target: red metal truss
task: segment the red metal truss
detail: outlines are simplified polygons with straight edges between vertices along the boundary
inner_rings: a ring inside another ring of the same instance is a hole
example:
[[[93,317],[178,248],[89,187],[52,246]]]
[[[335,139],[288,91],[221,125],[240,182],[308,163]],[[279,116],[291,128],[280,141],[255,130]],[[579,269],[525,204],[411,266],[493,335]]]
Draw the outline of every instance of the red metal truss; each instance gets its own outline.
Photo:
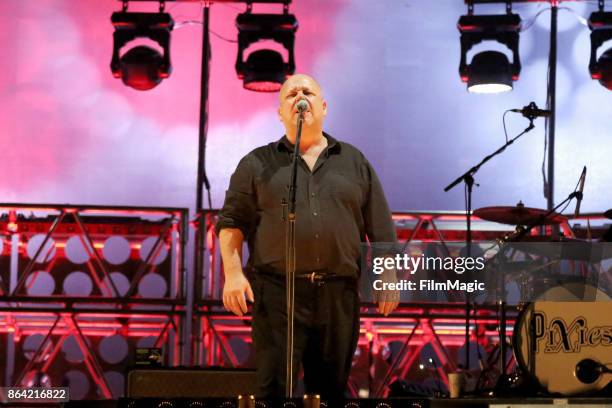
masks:
[[[195,232],[192,296],[187,295],[186,240],[189,230],[187,209],[170,208],[48,205],[44,204],[0,204],[0,346],[7,349],[0,354],[0,365],[11,368],[0,373],[5,384],[28,386],[45,375],[55,385],[62,381],[65,347],[69,343],[84,357],[80,363],[69,363],[86,373],[95,389],[90,391],[86,398],[102,398],[123,396],[108,380],[107,371],[125,372],[136,345],[146,338],[148,346],[164,348],[166,365],[186,365],[183,343],[191,349],[191,365],[249,366],[250,332],[250,317],[235,317],[224,310],[220,301],[223,284],[222,264],[215,230],[216,212],[202,212],[191,225]],[[404,302],[391,316],[383,317],[376,313],[374,303],[363,303],[358,354],[355,358],[350,387],[355,396],[366,388],[371,396],[385,396],[392,381],[420,375],[438,378],[442,384],[448,381],[445,373],[457,366],[458,349],[465,343],[464,304],[445,302]],[[441,242],[448,252],[465,239],[465,215],[461,212],[407,212],[393,214],[399,240],[405,243]],[[28,289],[46,272],[59,282],[74,268],[67,258],[68,239],[75,239],[86,253],[87,260],[80,264],[94,288],[89,295],[68,295],[57,290],[45,295],[32,294]],[[470,341],[492,350],[486,365],[490,371],[499,371],[499,362],[494,358],[494,350],[499,342],[497,306],[481,305],[471,312]],[[587,214],[561,224],[565,236],[596,239],[609,227],[600,214]],[[119,268],[107,259],[104,251],[106,238],[121,235],[128,242],[127,281],[119,288],[111,275]],[[492,241],[512,231],[513,227],[474,218],[473,237],[476,242]],[[109,337],[121,337],[130,351],[124,359],[115,363],[101,359],[100,345]],[[151,274],[164,276],[167,289],[162,296],[147,297],[138,292],[140,281]],[[516,306],[508,306],[506,332],[509,339],[519,311]],[[435,367],[417,371],[425,352],[440,364]],[[40,242],[28,251],[29,239],[38,234]],[[152,262],[169,247],[168,255],[162,263]],[[24,343],[31,336],[37,336],[34,349]],[[148,251],[141,251],[144,239],[149,239]],[[188,321],[193,322],[191,333],[184,331]]]
[[[124,396],[124,378],[129,366],[133,365],[136,347],[154,347],[163,349],[165,366],[183,365],[184,328],[187,312],[185,249],[188,232],[188,210],[179,208],[58,205],[46,204],[0,204],[0,341],[5,347],[0,354],[5,384],[16,386],[48,385],[61,386],[67,381],[73,388],[68,375],[76,373],[88,382],[85,393],[76,399],[114,399]],[[77,289],[86,281],[89,292],[74,294],[67,289],[68,279],[77,269],[80,274]],[[112,260],[111,238],[121,240],[122,260]],[[149,287],[159,286],[153,296],[143,292],[140,286],[146,277],[151,277]],[[44,293],[36,293],[32,288],[47,289],[48,281],[37,282],[46,273],[52,287]],[[113,349],[115,342],[121,346],[122,353]],[[78,253],[75,260],[75,247],[81,248]],[[71,244],[73,250],[71,258],[69,251]]]
[[[152,338],[150,346],[162,348],[165,352],[165,364],[172,366],[181,365],[181,321],[184,317],[184,311],[153,312],[146,310],[107,311],[92,309],[81,311],[56,311],[39,305],[33,310],[17,310],[10,308],[3,308],[0,320],[0,336],[5,336],[14,344],[13,369],[10,380],[10,386],[29,387],[40,385],[40,378],[49,377],[49,382],[41,385],[62,386],[62,373],[70,369],[83,369],[97,390],[90,395],[106,399],[112,399],[120,396],[112,393],[104,373],[105,369],[124,371],[133,364],[132,357],[133,353],[126,354],[124,358],[112,364],[104,361],[99,348],[100,341],[111,336],[120,336],[125,339],[130,349],[136,346],[129,344],[139,339]],[[82,362],[65,367],[65,363],[58,358],[68,338],[74,339],[82,356]],[[36,335],[43,337],[34,349],[26,350],[24,340]]]
[[[178,208],[44,205],[30,204],[0,204],[0,229],[6,249],[0,256],[19,258],[0,270],[0,296],[26,296],[29,288],[35,284],[41,272],[61,274],[57,267],[68,267],[67,247],[71,240],[78,239],[76,243],[87,258],[82,265],[72,265],[85,270],[93,284],[93,292],[86,297],[104,297],[129,299],[134,297],[137,286],[143,277],[155,272],[167,282],[166,294],[162,298],[185,301],[185,246],[187,231],[187,210]],[[123,262],[131,277],[125,288],[118,289],[116,280],[111,273],[113,268],[118,269],[100,253],[109,237],[119,237],[129,245],[127,259]],[[149,239],[155,242],[146,249],[146,256],[138,260],[138,252],[142,256],[142,245]],[[31,237],[44,237],[41,242],[37,242],[32,252],[28,245]],[[51,293],[48,297],[66,297],[60,294]],[[166,251],[164,259],[159,261],[162,251]]]

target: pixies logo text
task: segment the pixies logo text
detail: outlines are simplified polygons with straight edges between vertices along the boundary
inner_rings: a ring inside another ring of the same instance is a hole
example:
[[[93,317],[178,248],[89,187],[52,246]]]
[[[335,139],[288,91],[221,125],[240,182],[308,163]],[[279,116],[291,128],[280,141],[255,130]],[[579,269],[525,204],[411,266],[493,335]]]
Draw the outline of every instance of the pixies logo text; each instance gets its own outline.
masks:
[[[544,353],[556,353],[560,352],[571,353],[578,353],[584,347],[612,346],[612,326],[597,326],[589,327],[587,319],[581,315],[570,322],[561,317],[556,317],[552,319],[547,319],[545,312],[537,311],[532,314],[530,331],[534,335],[535,343],[535,351],[539,352],[542,345]]]

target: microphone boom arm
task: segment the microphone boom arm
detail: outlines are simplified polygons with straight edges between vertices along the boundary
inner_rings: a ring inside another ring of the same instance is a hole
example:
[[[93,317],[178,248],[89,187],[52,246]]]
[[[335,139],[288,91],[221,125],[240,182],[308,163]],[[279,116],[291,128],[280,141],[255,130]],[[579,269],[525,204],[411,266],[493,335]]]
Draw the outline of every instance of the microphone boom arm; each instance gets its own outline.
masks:
[[[512,144],[519,138],[536,127],[533,125],[533,119],[530,119],[530,123],[528,127],[522,132],[513,138],[511,139],[498,149],[484,158],[476,165],[471,168],[456,179],[443,189],[447,192],[458,184],[462,181],[466,180],[476,174],[480,168],[484,164],[494,157],[502,153],[506,148]]]

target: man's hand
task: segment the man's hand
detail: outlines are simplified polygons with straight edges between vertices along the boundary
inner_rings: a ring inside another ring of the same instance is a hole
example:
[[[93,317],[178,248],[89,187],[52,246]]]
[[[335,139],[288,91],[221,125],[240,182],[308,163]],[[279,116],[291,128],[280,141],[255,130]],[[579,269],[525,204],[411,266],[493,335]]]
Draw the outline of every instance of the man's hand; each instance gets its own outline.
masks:
[[[387,316],[391,313],[398,307],[399,303],[399,294],[395,291],[389,291],[389,292],[381,295],[380,297],[387,299],[388,296],[390,298],[387,300],[379,300],[377,309],[379,313],[384,314],[382,315]]]
[[[242,270],[242,249],[244,238],[243,234],[240,229],[234,228],[223,228],[219,234],[219,239],[224,269],[225,282],[223,292],[223,302],[225,309],[232,312],[240,317],[248,311],[246,300],[247,299],[254,303],[254,295],[251,287]]]
[[[394,311],[399,305],[400,296],[398,290],[381,290],[375,292],[375,300],[378,305],[377,311],[385,316],[387,316]],[[380,278],[384,284],[395,284],[398,282],[396,268],[392,268],[390,269],[385,269]]]
[[[242,272],[229,275],[226,275],[226,278],[223,291],[223,302],[225,309],[233,313],[238,316],[243,316],[248,311],[246,299],[254,303],[254,295],[250,284]]]

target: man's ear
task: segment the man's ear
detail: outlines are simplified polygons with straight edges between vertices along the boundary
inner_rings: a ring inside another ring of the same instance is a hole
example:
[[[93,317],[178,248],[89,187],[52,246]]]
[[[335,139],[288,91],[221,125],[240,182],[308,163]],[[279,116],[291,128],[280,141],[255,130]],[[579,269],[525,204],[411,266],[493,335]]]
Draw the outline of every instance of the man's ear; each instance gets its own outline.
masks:
[[[324,99],[322,104],[323,108],[323,115],[326,116],[327,114],[327,103]]]
[[[282,123],[283,121],[281,114],[281,110],[280,106],[277,110],[278,117],[280,122]]]

